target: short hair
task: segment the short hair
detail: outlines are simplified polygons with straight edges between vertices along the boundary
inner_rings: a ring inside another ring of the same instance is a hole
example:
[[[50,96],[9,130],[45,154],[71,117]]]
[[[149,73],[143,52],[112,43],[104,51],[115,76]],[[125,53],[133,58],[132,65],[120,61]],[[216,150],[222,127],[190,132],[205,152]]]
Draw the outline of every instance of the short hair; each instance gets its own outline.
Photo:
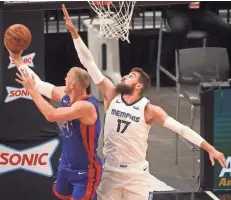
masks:
[[[79,67],[73,67],[72,66],[71,71],[73,71],[74,75],[74,78],[76,82],[78,82],[83,89],[87,89],[89,87],[90,83],[90,77],[87,71]]]
[[[143,83],[143,87],[141,91],[142,93],[150,86],[151,82],[150,78],[146,72],[144,72],[142,68],[136,67],[131,70],[133,72],[138,72],[140,74],[139,81],[142,85]]]

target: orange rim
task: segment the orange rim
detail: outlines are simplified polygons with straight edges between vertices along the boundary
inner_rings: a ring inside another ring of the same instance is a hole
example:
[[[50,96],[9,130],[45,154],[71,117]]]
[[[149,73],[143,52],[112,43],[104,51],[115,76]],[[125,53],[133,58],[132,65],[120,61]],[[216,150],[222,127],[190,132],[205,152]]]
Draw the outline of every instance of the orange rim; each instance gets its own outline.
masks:
[[[113,2],[109,1],[92,1],[92,3],[96,6],[107,6],[111,4]]]

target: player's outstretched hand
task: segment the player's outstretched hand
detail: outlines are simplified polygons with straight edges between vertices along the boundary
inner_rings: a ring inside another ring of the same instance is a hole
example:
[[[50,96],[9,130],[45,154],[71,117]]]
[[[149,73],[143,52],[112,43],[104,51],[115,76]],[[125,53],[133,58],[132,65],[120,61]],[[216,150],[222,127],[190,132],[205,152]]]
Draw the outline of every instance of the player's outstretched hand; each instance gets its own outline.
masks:
[[[209,152],[209,157],[213,167],[215,164],[215,160],[217,160],[223,168],[224,168],[228,167],[226,165],[226,160],[224,154],[220,152],[215,149],[216,150],[214,150],[211,152]]]
[[[10,49],[5,46],[8,51],[11,58],[18,68],[18,65],[20,65],[21,59],[21,57],[23,50],[19,52],[14,52],[10,50]]]
[[[72,22],[72,21],[67,10],[68,9],[66,9],[64,4],[62,4],[62,10],[64,15],[65,23],[66,21],[66,25],[67,31],[68,29],[71,33],[76,30],[76,29],[73,23]]]

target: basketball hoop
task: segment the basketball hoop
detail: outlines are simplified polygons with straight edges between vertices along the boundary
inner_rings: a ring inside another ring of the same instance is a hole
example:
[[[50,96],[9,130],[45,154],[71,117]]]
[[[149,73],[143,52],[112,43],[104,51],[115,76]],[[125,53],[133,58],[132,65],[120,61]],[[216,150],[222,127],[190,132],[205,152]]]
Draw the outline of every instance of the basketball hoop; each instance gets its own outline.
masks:
[[[113,38],[120,39],[123,41],[127,40],[130,44],[129,38],[128,40],[129,34],[129,26],[133,12],[136,1],[88,1],[88,2],[92,8],[97,14],[98,15],[100,28],[99,35],[100,38],[106,38],[111,39]]]

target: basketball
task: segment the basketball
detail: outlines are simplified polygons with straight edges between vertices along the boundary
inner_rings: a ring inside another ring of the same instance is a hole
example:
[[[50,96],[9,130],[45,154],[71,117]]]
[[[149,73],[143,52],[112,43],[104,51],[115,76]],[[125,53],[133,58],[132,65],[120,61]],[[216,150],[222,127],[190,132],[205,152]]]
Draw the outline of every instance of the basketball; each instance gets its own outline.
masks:
[[[32,37],[30,30],[25,26],[21,24],[14,24],[7,29],[4,35],[4,43],[6,47],[12,51],[17,53],[28,48],[31,43]]]

